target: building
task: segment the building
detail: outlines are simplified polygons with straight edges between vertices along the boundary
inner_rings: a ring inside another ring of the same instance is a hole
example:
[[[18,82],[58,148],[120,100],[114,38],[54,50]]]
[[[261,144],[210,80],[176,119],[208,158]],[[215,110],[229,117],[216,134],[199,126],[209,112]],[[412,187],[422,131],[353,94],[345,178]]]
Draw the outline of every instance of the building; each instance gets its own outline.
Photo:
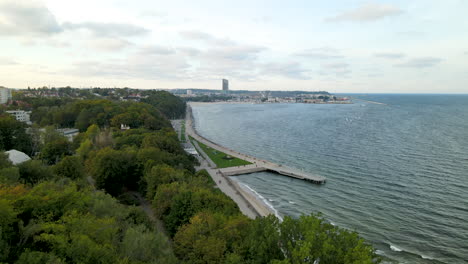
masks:
[[[59,129],[55,129],[59,132],[64,136],[71,142],[73,141],[73,138],[79,134],[79,130],[74,128],[63,128]]]
[[[26,154],[20,151],[18,151],[13,149],[5,152],[8,156],[8,158],[12,163],[13,165],[17,165],[29,160],[31,160],[31,158]]]
[[[229,83],[227,79],[222,79],[222,89],[225,93],[226,92],[229,90]]]
[[[16,120],[21,121],[19,122],[24,122],[28,124],[31,124],[30,117],[30,113],[32,112],[28,112],[23,110],[13,110],[11,111],[5,111],[8,113],[14,116]]]
[[[7,88],[3,87],[0,87],[0,104],[4,104],[8,102],[12,97],[11,90]]]

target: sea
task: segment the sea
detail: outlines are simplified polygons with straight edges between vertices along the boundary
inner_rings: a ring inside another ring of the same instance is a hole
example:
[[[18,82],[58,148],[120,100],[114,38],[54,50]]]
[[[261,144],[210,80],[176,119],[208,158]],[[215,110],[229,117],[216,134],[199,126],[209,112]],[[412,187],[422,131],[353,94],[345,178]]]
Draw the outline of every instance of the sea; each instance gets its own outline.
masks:
[[[296,217],[320,212],[325,219],[334,225],[357,232],[377,249],[377,253],[390,263],[468,263],[468,95],[433,95],[353,94],[353,104],[196,104],[192,106],[196,129],[203,136],[219,144],[244,153],[326,177],[326,184],[320,185],[266,172],[231,177],[253,191],[280,215]]]

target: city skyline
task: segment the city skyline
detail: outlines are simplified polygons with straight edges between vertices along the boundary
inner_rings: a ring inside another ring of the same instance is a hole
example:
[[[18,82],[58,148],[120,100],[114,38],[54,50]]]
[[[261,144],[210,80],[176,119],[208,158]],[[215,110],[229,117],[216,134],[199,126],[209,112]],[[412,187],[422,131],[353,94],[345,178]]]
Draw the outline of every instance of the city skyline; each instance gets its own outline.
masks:
[[[0,0],[0,32],[2,52],[0,58],[1,86],[16,88],[38,87],[43,85],[81,87],[186,88],[219,89],[219,80],[224,78],[232,81],[229,90],[299,90],[312,91],[325,90],[335,93],[468,93],[468,20],[463,12],[468,9],[468,3],[460,0],[436,1],[360,1],[356,0],[319,2],[311,1],[240,1],[224,2],[206,0],[194,2],[180,1],[133,1],[129,3],[121,0],[83,1],[46,0],[42,1],[12,0]]]

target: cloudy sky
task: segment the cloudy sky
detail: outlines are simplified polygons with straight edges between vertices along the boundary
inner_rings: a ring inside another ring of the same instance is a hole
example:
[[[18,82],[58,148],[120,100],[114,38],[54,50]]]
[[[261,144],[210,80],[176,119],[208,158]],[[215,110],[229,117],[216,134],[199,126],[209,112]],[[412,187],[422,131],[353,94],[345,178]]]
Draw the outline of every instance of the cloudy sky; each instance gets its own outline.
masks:
[[[221,78],[230,79],[230,89],[269,90],[327,90],[331,92],[398,93],[468,93],[468,0],[401,0],[388,1],[332,0],[328,1],[310,0],[202,0],[192,1],[170,0],[0,0],[0,85],[13,88],[21,88],[42,86],[105,87],[163,88],[198,88],[221,89]]]

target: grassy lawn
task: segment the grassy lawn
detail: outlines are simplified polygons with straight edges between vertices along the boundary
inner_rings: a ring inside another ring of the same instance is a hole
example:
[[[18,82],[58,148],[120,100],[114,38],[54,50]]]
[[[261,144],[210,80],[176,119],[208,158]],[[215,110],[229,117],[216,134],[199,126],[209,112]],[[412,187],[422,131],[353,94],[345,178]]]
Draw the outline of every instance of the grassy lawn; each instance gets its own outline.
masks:
[[[191,142],[196,141],[198,144],[202,149],[210,158],[217,166],[219,168],[225,168],[229,167],[246,165],[253,164],[249,162],[235,157],[230,156],[223,152],[221,152],[206,145],[197,141],[191,137],[190,138]]]
[[[181,140],[182,142],[186,142],[185,131],[185,121],[182,121],[181,128]]]

